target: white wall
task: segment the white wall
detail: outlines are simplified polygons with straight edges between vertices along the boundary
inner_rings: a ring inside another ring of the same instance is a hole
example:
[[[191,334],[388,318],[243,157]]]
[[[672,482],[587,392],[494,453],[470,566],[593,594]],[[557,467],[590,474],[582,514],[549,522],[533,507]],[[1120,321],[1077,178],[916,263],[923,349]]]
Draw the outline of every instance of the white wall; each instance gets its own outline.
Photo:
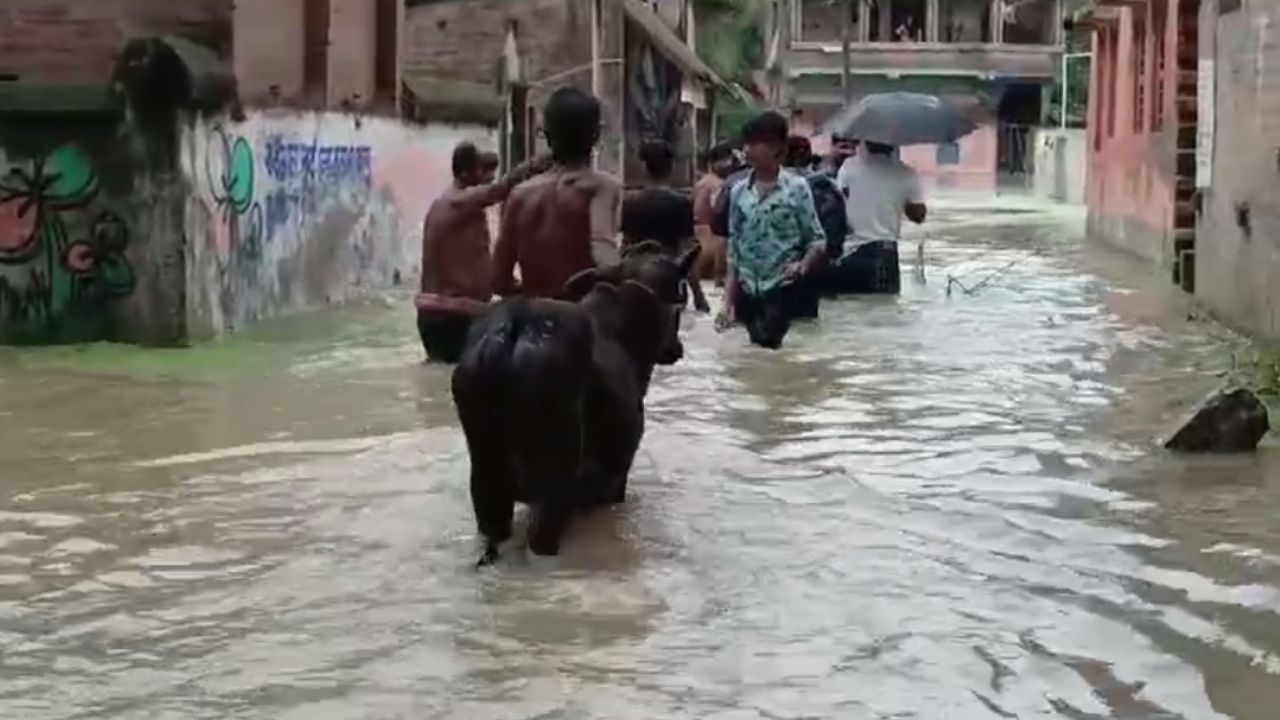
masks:
[[[1088,158],[1087,131],[1083,129],[1041,129],[1036,132],[1034,139],[1034,163],[1033,190],[1037,195],[1063,203],[1083,205],[1086,201],[1086,191]]]
[[[193,188],[186,209],[188,333],[194,338],[213,336],[260,318],[347,299],[368,288],[389,286],[397,277],[409,283],[419,272],[421,224],[429,205],[451,182],[450,159],[454,144],[465,139],[493,147],[494,131],[483,126],[411,125],[396,120],[335,113],[253,111],[244,123],[203,119],[184,131],[181,168]]]

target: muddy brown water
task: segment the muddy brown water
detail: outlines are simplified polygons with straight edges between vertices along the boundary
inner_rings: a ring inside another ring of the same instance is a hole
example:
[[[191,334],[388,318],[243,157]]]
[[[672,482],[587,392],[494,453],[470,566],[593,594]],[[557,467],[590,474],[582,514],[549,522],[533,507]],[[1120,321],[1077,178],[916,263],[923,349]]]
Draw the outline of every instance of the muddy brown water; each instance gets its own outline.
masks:
[[[1079,215],[1011,202],[1003,214],[957,201],[939,206],[927,232],[925,283],[907,274],[901,299],[849,299],[825,305],[820,323],[799,327],[778,354],[746,348],[742,333],[714,334],[709,318],[686,319],[687,360],[659,374],[649,400],[649,429],[625,506],[576,523],[560,559],[532,559],[511,551],[496,568],[480,573],[466,487],[467,455],[448,399],[446,370],[422,365],[403,297],[260,325],[221,344],[171,352],[99,347],[0,352],[0,718],[31,720],[110,718],[331,720],[337,718],[895,718],[1277,718],[1280,709],[1280,454],[1186,460],[1157,451],[1153,438],[1214,383],[1226,351],[1216,332],[1183,321],[1183,311],[1115,257],[1082,248]],[[948,273],[969,283],[1007,267],[978,294],[944,293]]]

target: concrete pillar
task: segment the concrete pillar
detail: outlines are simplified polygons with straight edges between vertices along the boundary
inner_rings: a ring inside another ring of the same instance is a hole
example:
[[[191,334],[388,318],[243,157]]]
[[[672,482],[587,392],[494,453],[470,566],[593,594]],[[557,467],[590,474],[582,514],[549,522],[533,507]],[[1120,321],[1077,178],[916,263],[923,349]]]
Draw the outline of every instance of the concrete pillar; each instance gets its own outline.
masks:
[[[940,0],[928,0],[926,14],[925,37],[928,42],[938,42],[941,40],[940,33]]]

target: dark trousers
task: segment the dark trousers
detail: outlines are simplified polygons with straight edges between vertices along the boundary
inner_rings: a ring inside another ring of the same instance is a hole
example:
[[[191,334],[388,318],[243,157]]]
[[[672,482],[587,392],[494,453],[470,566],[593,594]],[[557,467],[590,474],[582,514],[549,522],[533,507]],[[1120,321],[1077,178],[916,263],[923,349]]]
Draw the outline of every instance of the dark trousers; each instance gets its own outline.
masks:
[[[420,337],[428,358],[435,361],[453,364],[458,362],[465,347],[468,333],[472,323],[473,316],[463,313],[434,310],[418,310],[417,323]]]
[[[832,263],[823,274],[823,290],[828,294],[896,294],[900,292],[900,268],[897,242],[876,241],[863,244],[847,255]]]
[[[734,308],[736,319],[746,327],[751,343],[769,349],[778,349],[789,331],[794,317],[817,317],[817,294],[808,283],[799,282],[779,287],[761,294],[751,294],[739,285]]]

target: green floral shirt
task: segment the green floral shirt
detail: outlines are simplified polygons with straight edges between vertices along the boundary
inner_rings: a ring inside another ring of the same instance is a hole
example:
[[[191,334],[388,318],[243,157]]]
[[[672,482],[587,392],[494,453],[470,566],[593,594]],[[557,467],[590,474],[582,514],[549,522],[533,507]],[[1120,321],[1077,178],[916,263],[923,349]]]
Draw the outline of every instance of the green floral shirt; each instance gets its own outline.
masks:
[[[763,294],[784,284],[783,268],[802,259],[813,247],[824,248],[826,238],[816,212],[812,192],[806,180],[799,175],[785,169],[780,172],[776,188],[766,197],[759,197],[753,173],[734,185],[730,191],[729,236],[729,262],[736,279],[747,293],[755,295]]]

